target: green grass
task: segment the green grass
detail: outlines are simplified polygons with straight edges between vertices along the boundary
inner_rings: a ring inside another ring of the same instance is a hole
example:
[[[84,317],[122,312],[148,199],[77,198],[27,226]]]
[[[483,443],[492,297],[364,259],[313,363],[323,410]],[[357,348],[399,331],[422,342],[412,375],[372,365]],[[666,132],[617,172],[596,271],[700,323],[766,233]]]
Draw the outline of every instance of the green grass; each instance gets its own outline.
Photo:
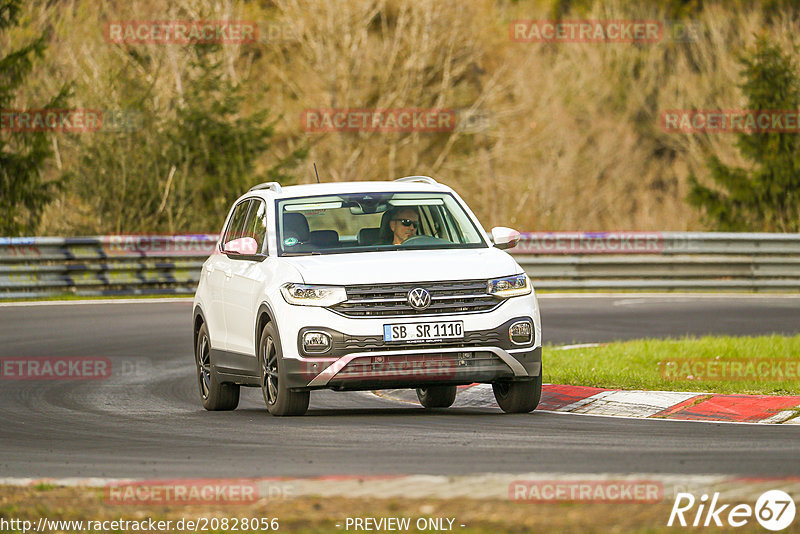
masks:
[[[799,369],[790,377],[773,376],[771,370],[765,373],[754,367],[756,376],[741,378],[702,377],[684,365],[684,361],[695,363],[694,369],[706,367],[712,361],[717,367],[729,361],[739,361],[744,365],[753,360],[768,361],[788,360],[800,363],[800,336],[790,337],[774,335],[757,337],[718,337],[686,338],[674,340],[656,340],[652,339],[610,343],[595,347],[558,350],[554,347],[545,347],[543,353],[544,378],[547,383],[568,384],[609,388],[724,393],[783,395],[800,395]],[[667,366],[668,362],[678,363],[675,367]],[[669,374],[665,377],[665,368]]]

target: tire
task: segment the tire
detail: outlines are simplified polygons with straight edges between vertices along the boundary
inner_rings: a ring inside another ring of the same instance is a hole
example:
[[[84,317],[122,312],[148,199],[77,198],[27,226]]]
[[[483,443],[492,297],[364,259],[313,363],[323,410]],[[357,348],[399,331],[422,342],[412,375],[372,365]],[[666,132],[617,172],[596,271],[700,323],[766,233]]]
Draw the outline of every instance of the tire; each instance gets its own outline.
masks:
[[[497,382],[492,384],[495,399],[502,410],[507,413],[528,413],[534,410],[540,402],[542,389],[542,376],[540,372],[540,376],[533,380],[518,382]]]
[[[417,388],[416,391],[419,402],[426,408],[446,408],[451,406],[455,401],[457,390],[456,386],[433,386],[426,388]]]
[[[213,365],[210,349],[211,345],[207,327],[205,323],[200,327],[195,348],[195,360],[197,371],[198,384],[202,405],[206,410],[213,411],[233,410],[238,406],[240,393],[240,385],[220,382]]]
[[[310,391],[292,391],[286,387],[285,371],[280,343],[274,327],[272,323],[267,323],[261,333],[258,350],[258,359],[261,388],[269,413],[275,416],[296,416],[305,414],[308,408],[310,397]]]

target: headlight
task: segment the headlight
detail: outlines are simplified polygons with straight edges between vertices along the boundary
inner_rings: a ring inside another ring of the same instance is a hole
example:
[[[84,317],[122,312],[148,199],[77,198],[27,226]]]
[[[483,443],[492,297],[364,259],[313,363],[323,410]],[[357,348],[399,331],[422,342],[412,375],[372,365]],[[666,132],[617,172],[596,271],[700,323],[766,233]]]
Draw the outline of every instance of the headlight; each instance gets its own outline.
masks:
[[[487,286],[487,293],[500,298],[506,298],[520,296],[530,294],[532,290],[530,282],[526,274],[521,274],[497,279],[489,280]]]
[[[285,300],[290,304],[308,306],[332,306],[347,300],[346,288],[333,286],[327,286],[309,285],[289,283],[281,287],[281,292]]]

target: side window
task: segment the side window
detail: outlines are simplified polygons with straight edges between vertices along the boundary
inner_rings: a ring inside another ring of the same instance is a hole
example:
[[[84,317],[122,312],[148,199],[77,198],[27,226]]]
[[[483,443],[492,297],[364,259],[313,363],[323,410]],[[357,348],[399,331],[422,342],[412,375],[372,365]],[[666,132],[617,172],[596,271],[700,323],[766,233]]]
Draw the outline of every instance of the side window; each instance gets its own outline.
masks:
[[[437,208],[437,226],[441,226],[442,236],[443,237],[455,243],[465,243],[467,242],[457,223],[453,218],[451,213],[444,205]]]
[[[416,235],[424,235],[435,236],[435,234],[431,221],[430,207],[426,206],[422,206],[417,209],[420,218],[421,226],[418,231]]]
[[[424,206],[421,210],[422,230],[421,234],[429,235],[441,239],[449,239],[449,237],[444,230],[442,223],[441,210],[441,206]]]
[[[244,225],[246,220],[250,204],[254,201],[250,200],[245,200],[237,205],[235,208],[225,232],[223,240],[223,248],[227,243],[243,236],[244,230]]]
[[[248,215],[244,227],[244,231],[241,237],[252,237],[257,241],[257,252],[264,252],[263,247],[265,242],[267,222],[266,204],[260,200],[252,200]]]

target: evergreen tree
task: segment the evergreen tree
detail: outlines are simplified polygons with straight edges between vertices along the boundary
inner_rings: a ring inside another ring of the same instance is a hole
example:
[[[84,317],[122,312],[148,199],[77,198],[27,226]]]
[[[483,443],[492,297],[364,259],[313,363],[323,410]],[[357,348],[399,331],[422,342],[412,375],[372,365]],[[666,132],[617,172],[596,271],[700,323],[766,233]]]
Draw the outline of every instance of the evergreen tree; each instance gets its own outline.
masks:
[[[42,181],[43,168],[52,154],[47,132],[12,131],[9,109],[15,101],[16,93],[23,85],[33,67],[34,59],[42,57],[46,48],[46,35],[43,34],[23,47],[0,56],[0,113],[5,112],[6,116],[0,131],[0,235],[11,236],[34,233],[37,227],[38,217],[43,207],[51,201],[62,181]],[[0,0],[0,34],[18,24],[22,0]],[[65,108],[68,96],[68,85],[64,85],[57,95],[44,105],[36,108]]]
[[[714,229],[725,231],[753,231],[800,232],[800,137],[797,133],[757,132],[748,134],[739,134],[737,145],[743,157],[752,163],[750,170],[725,166],[715,155],[710,157],[708,163],[711,178],[715,187],[708,187],[700,183],[694,175],[690,176],[691,190],[688,199],[693,206],[704,210],[704,217]],[[747,98],[749,110],[778,110],[797,113],[800,108],[800,80],[792,56],[784,53],[778,46],[770,44],[765,38],[760,38],[755,48],[742,57],[744,82],[741,86]]]
[[[158,58],[142,50],[128,49],[126,64],[109,73],[108,87],[115,100],[108,105],[136,115],[140,119],[133,129],[101,132],[82,146],[77,167],[72,173],[79,192],[99,220],[94,223],[103,232],[117,233],[182,232],[218,232],[233,200],[257,182],[270,180],[293,181],[286,171],[305,157],[306,149],[295,150],[259,175],[255,169],[257,160],[269,149],[274,132],[266,108],[244,111],[243,87],[226,78],[217,45],[203,45],[183,48],[182,60],[188,67],[182,71],[182,92],[159,98],[138,73],[158,62]]]
[[[190,63],[191,81],[187,83],[182,106],[178,109],[177,118],[170,132],[171,161],[181,163],[186,175],[191,177],[196,192],[195,215],[199,217],[218,219],[225,216],[233,200],[259,181],[293,181],[285,171],[305,157],[306,149],[297,150],[268,170],[265,176],[257,177],[255,171],[255,160],[270,148],[270,140],[274,135],[273,123],[268,122],[268,110],[264,107],[246,115],[242,109],[244,99],[242,88],[224,77],[222,63],[216,59],[211,47],[197,47],[197,53]]]

